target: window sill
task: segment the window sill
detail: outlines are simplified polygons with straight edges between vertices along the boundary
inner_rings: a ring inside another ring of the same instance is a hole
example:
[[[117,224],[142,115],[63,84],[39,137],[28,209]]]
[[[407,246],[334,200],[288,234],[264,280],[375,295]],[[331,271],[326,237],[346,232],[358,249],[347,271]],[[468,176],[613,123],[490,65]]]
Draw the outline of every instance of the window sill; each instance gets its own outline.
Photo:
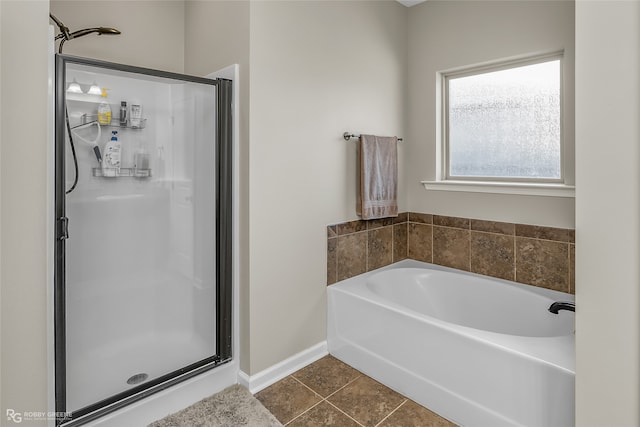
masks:
[[[566,197],[571,198],[575,197],[575,186],[562,184],[542,184],[503,182],[454,181],[449,179],[448,181],[421,181],[426,190],[473,192],[501,194],[526,195],[554,197]]]

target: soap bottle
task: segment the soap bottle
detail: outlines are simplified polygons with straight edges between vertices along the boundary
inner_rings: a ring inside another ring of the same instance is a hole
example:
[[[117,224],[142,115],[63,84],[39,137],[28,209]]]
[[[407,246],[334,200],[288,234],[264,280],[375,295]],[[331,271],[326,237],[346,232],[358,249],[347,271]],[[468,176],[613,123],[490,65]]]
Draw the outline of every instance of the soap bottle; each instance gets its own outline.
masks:
[[[109,125],[111,122],[111,116],[112,114],[110,105],[107,99],[107,92],[108,88],[102,88],[102,95],[101,93],[102,100],[98,107],[98,112],[97,117],[99,124],[104,125]]]
[[[121,160],[121,143],[118,138],[118,132],[114,130],[110,141],[106,145],[104,150],[102,166],[103,170],[103,176],[108,177],[113,177],[118,176],[120,170]]]

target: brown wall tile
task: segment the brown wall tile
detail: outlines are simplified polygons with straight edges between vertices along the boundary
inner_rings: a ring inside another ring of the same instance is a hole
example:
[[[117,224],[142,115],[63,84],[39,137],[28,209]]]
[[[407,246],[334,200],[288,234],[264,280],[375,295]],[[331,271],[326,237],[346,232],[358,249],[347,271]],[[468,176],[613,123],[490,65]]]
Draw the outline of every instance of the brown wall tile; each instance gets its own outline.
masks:
[[[358,220],[350,221],[345,223],[341,223],[336,225],[338,235],[344,235],[353,233],[366,230],[367,229],[367,225],[366,221]]]
[[[432,247],[432,225],[413,223],[409,222],[408,225],[407,235],[408,247],[408,258],[431,263],[433,262]]]
[[[329,284],[408,258],[429,262],[491,276],[573,293],[575,292],[575,230],[416,213],[403,212],[394,218],[366,221],[359,220],[327,226],[327,283]]]
[[[333,238],[327,240],[327,285],[333,284],[337,282],[337,238]]]
[[[367,252],[368,260],[367,262],[369,271],[391,264],[393,261],[393,255],[392,251],[393,245],[393,226],[387,226],[385,227],[367,231],[368,237],[368,247]]]
[[[404,259],[408,258],[408,225],[405,221],[405,223],[397,224],[393,226],[393,262],[397,262]]]
[[[432,224],[433,220],[433,215],[429,214],[426,214],[410,212],[409,214],[408,212],[408,221],[411,222],[421,223],[428,224]]]
[[[514,250],[515,238],[512,236],[472,231],[470,241],[471,272],[509,280],[515,280],[515,259]]]
[[[568,242],[570,238],[570,234],[568,229],[564,229],[531,225],[520,224],[516,224],[516,236],[525,237],[564,242]]]
[[[547,288],[569,293],[569,244],[567,243],[518,237],[516,239],[516,281],[528,284]]]
[[[434,215],[433,218],[433,223],[434,225],[450,227],[465,229],[470,229],[470,220],[466,218],[453,217]]]
[[[468,271],[470,268],[470,231],[466,230],[433,226],[433,263],[441,265]]]
[[[396,224],[406,222],[408,221],[408,216],[409,216],[408,212],[401,212],[403,213],[399,213],[397,217],[393,218],[393,223]]]
[[[569,247],[569,293],[575,294],[575,244],[570,244]]]
[[[515,235],[515,224],[509,223],[490,221],[471,219],[471,230],[502,234],[509,235]]]
[[[340,281],[366,272],[367,250],[367,233],[363,232],[337,237],[337,280]]]
[[[366,221],[367,225],[367,229],[370,230],[383,227],[388,226],[393,224],[393,218],[384,218],[380,219],[368,220]]]

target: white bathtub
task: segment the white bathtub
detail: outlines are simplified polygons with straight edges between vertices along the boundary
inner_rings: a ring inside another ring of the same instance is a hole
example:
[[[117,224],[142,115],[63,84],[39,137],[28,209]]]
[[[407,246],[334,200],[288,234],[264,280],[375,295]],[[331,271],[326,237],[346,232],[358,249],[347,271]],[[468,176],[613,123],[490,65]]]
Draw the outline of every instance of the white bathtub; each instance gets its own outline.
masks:
[[[561,427],[574,425],[574,313],[565,311],[555,314],[548,312],[549,304],[558,300],[573,301],[572,295],[410,260],[405,261],[340,282],[328,288],[328,347],[331,354],[459,425],[488,427],[515,426]]]

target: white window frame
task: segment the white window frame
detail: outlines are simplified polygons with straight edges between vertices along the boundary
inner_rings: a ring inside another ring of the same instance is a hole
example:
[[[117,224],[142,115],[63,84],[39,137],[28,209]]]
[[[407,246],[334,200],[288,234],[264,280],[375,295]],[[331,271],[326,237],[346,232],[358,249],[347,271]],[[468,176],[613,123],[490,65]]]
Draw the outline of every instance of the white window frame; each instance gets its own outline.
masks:
[[[564,120],[565,111],[564,100],[564,51],[553,52],[514,58],[444,71],[437,73],[438,96],[437,123],[438,121],[436,160],[436,181],[421,181],[427,190],[463,191],[514,194],[525,194],[549,196],[573,197],[575,190],[574,185],[567,185],[566,168],[565,169],[566,156]],[[449,175],[448,112],[448,84],[450,79],[498,71],[547,62],[560,60],[560,178],[554,179],[495,177],[475,177],[453,176]]]

